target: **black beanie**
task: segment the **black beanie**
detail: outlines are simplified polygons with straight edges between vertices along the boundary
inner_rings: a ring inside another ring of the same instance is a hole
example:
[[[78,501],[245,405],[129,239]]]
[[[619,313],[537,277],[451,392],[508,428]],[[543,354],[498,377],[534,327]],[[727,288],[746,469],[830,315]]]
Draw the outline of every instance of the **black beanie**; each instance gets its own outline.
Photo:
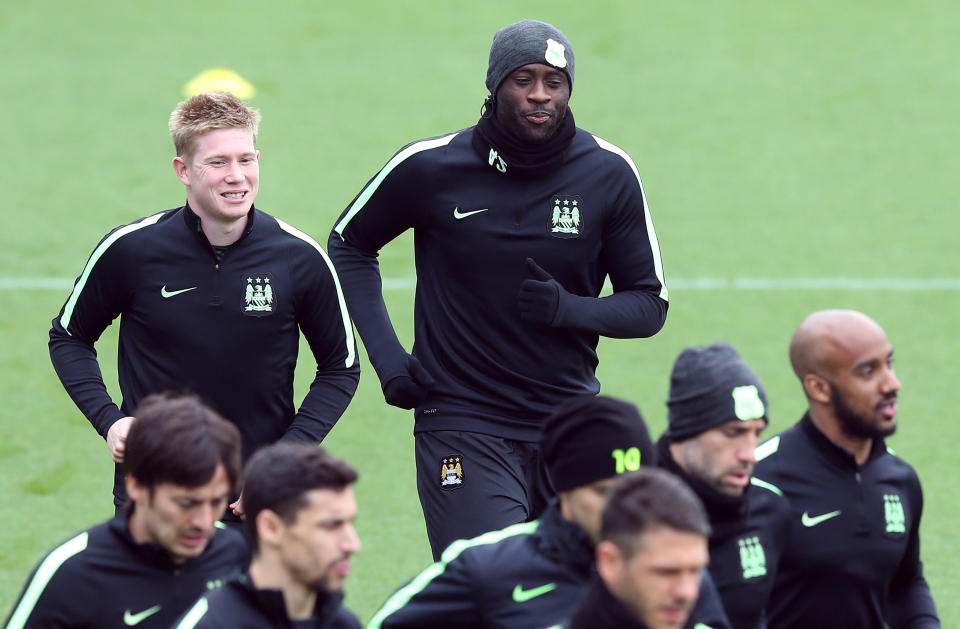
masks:
[[[556,491],[566,491],[637,469],[641,463],[646,466],[656,465],[656,450],[643,419],[635,405],[609,397],[599,396],[582,396],[568,399],[556,407],[546,419],[541,430],[540,445],[541,455]]]
[[[738,419],[742,421],[761,418],[769,422],[767,397],[763,385],[756,374],[743,360],[733,346],[725,342],[716,342],[709,345],[688,347],[681,352],[675,361],[671,377],[669,398],[667,404],[669,410],[667,436],[673,442],[683,441],[731,420]]]
[[[516,69],[527,64],[538,63],[549,65],[562,70],[567,76],[571,92],[574,84],[574,55],[572,46],[564,34],[548,23],[534,20],[523,20],[500,29],[495,35],[490,50],[486,84],[491,94],[495,94],[500,85],[507,76]]]

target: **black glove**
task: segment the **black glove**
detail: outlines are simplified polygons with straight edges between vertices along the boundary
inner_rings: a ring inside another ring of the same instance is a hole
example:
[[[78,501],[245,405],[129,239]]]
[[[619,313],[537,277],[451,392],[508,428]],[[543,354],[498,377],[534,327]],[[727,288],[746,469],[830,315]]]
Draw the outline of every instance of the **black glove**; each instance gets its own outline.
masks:
[[[392,377],[381,385],[386,402],[390,405],[405,409],[412,409],[424,401],[435,381],[414,356],[407,354],[405,364],[401,373]]]
[[[518,303],[521,320],[553,326],[557,324],[557,314],[560,307],[561,299],[569,294],[552,276],[543,269],[531,258],[527,258],[526,262],[528,269],[535,279],[526,279],[521,284],[518,296]]]

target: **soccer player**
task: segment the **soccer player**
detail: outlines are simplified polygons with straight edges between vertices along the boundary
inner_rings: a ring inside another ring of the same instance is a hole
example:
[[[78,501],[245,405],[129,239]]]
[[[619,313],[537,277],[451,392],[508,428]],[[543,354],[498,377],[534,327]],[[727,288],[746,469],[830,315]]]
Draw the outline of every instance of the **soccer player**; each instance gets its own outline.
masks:
[[[126,489],[131,502],[111,520],[81,532],[54,549],[37,565],[6,623],[4,629],[89,628],[166,629],[206,590],[240,570],[249,557],[241,534],[218,525],[234,489],[240,484],[241,464],[240,436],[236,428],[193,397],[169,397],[156,395],[143,399],[126,440]]]
[[[809,315],[793,334],[789,350],[790,359],[810,407],[799,423],[758,447],[756,476],[777,487],[791,501],[792,515],[789,544],[783,550],[768,607],[769,629],[821,627],[915,629],[940,628],[935,605],[921,567],[919,533],[923,499],[919,480],[913,468],[886,448],[885,438],[895,433],[899,382],[893,370],[893,349],[883,329],[867,315],[851,310],[824,310]]]
[[[282,443],[266,447],[253,456],[247,467],[244,498],[246,510],[244,530],[253,552],[253,559],[248,571],[200,599],[183,618],[175,629],[268,629],[283,627],[360,628],[358,620],[341,605],[343,584],[349,572],[351,555],[360,550],[360,542],[354,527],[357,510],[352,484],[358,479],[353,467],[315,446]]]
[[[602,515],[601,540],[596,547],[597,577],[593,579],[571,620],[566,626],[572,629],[679,629],[687,623],[697,598],[700,580],[708,560],[707,540],[710,528],[704,509],[697,497],[675,477],[661,470],[645,468],[620,479],[612,488]]]
[[[601,514],[608,490],[620,475],[655,463],[656,452],[640,413],[632,404],[602,396],[583,396],[563,401],[544,423],[540,445],[546,465],[560,496],[552,500],[539,520],[515,525],[468,540],[457,541],[444,552],[442,558],[394,593],[370,622],[367,629],[445,629],[452,626],[481,627],[488,629],[536,629],[569,617],[595,569],[594,548],[599,539]],[[716,629],[730,626],[712,582],[704,577],[700,602],[692,621]]]
[[[565,35],[549,24],[528,19],[498,30],[490,49],[486,85],[490,92],[477,126],[405,146],[369,181],[335,224],[328,246],[340,274],[349,306],[389,405],[415,410],[415,443],[418,491],[434,558],[452,541],[537,517],[553,492],[543,473],[536,444],[541,421],[563,398],[599,392],[596,349],[600,335],[618,338],[650,337],[662,328],[668,307],[657,240],[636,167],[624,150],[579,128],[568,105],[575,74],[574,50]],[[414,231],[417,275],[414,354],[407,354],[392,326],[383,300],[377,255],[383,246],[411,227]],[[612,281],[613,294],[598,298],[606,277]]]
[[[133,419],[132,409],[149,393],[169,390],[194,392],[237,426],[242,436],[244,460],[261,446],[280,440],[316,443],[322,440],[344,411],[356,390],[359,374],[352,329],[334,268],[319,244],[299,230],[253,207],[259,184],[259,153],[255,145],[261,115],[230,94],[210,91],[181,102],[170,116],[169,129],[175,145],[174,170],[186,189],[186,205],[163,211],[111,231],[93,251],[50,332],[49,352],[58,376],[77,406],[106,441],[115,465],[114,504],[123,505],[123,466],[126,437]],[[106,327],[120,316],[118,376],[123,402],[120,408],[111,400],[103,382],[94,345]],[[317,363],[316,375],[298,411],[293,403],[293,380],[302,330]],[[242,513],[242,502],[233,502],[229,516]]]
[[[767,396],[762,382],[731,345],[723,342],[683,349],[675,361],[670,381],[668,429],[658,442],[659,465],[677,475],[694,491],[705,507],[712,532],[709,539],[710,571],[732,625],[738,629],[761,629],[765,628],[764,609],[772,588],[779,555],[788,535],[790,520],[790,506],[776,487],[752,477],[757,443],[769,420]]]

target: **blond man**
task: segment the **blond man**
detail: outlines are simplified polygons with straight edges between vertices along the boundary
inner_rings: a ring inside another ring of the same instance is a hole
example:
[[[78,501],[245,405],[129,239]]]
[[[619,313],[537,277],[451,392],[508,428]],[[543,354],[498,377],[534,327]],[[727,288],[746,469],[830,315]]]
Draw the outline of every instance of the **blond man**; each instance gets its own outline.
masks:
[[[119,507],[126,499],[122,477],[126,436],[134,419],[131,411],[146,395],[163,390],[186,390],[196,393],[237,426],[242,436],[244,460],[261,446],[277,441],[320,442],[345,410],[357,387],[359,372],[352,330],[336,273],[324,250],[311,237],[253,206],[259,187],[259,150],[255,148],[261,115],[230,94],[208,91],[180,103],[170,116],[169,127],[176,153],[172,165],[186,192],[186,203],[114,229],[94,249],[50,331],[49,346],[52,362],[68,394],[106,442],[116,466],[113,501]],[[94,346],[106,327],[120,316],[118,373],[122,404],[116,405],[104,386]],[[316,360],[316,376],[298,410],[293,403],[293,381],[301,330]],[[227,512],[227,519],[242,516],[242,501],[235,498]]]

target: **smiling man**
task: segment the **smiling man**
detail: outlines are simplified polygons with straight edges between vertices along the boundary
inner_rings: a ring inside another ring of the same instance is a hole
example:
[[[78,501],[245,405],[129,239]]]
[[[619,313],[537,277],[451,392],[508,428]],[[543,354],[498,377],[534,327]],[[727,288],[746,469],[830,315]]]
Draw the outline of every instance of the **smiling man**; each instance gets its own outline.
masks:
[[[439,137],[415,142],[400,150],[366,185],[337,221],[328,245],[342,279],[349,306],[389,405],[415,410],[415,451],[419,495],[434,558],[452,541],[538,517],[553,492],[545,476],[536,443],[540,426],[552,407],[573,396],[597,393],[598,337],[637,338],[655,335],[664,323],[668,306],[656,235],[636,167],[625,151],[579,128],[568,105],[575,76],[574,50],[563,32],[544,22],[525,20],[498,30],[490,49],[483,114],[475,126]],[[379,250],[409,228],[414,230],[417,277],[412,355],[399,342],[384,304],[377,258]],[[606,278],[611,280],[614,294],[599,298]]]
[[[318,443],[329,432],[353,397],[359,378],[352,328],[334,268],[318,243],[298,230],[253,206],[259,187],[259,151],[255,148],[261,115],[230,94],[209,91],[182,102],[171,114],[169,128],[176,152],[172,166],[186,190],[186,205],[154,214],[113,230],[96,246],[50,332],[49,350],[56,372],[76,405],[105,439],[116,466],[113,500],[119,509],[125,499],[123,479],[126,436],[133,420],[132,409],[149,393],[171,390],[196,392],[242,432],[244,460],[259,447],[280,440]],[[94,346],[104,329],[120,316],[118,378],[123,401],[120,407],[112,401],[103,382]],[[293,404],[293,380],[302,330],[316,361],[316,375],[298,411]],[[237,500],[227,515],[236,521],[243,504]]]
[[[241,478],[240,439],[237,429],[192,397],[152,396],[143,401],[126,441],[127,474],[125,481],[131,503],[113,519],[83,532],[52,550],[36,568],[7,621],[4,629],[87,628],[113,628],[166,629],[207,589],[238,572],[249,557],[240,534],[217,524]]]
[[[350,465],[331,456],[322,449],[302,444],[276,444],[259,451],[251,460],[246,471],[245,502],[247,514],[244,530],[254,554],[249,570],[200,600],[186,613],[175,629],[273,629],[278,627],[341,629],[360,629],[358,620],[342,606],[344,583],[349,573],[351,556],[360,550],[360,542],[354,527],[357,510],[352,484],[357,480],[357,473]]]
[[[795,331],[788,350],[793,369],[800,380],[810,408],[798,424],[758,447],[756,475],[781,491],[791,504],[790,543],[784,547],[768,607],[769,629],[806,629],[812,627],[929,629],[940,628],[936,608],[921,568],[919,533],[924,497],[915,470],[886,447],[884,439],[895,432],[899,382],[893,368],[893,349],[883,329],[865,314],[848,310],[824,310],[809,315]]]
[[[705,506],[712,530],[709,537],[710,571],[732,625],[738,629],[761,629],[765,627],[764,610],[773,586],[777,563],[789,529],[790,506],[776,488],[752,477],[757,443],[769,420],[769,406],[764,386],[756,374],[729,343],[717,342],[709,345],[688,347],[681,352],[675,361],[670,381],[668,429],[658,442],[659,464],[685,481]]]

